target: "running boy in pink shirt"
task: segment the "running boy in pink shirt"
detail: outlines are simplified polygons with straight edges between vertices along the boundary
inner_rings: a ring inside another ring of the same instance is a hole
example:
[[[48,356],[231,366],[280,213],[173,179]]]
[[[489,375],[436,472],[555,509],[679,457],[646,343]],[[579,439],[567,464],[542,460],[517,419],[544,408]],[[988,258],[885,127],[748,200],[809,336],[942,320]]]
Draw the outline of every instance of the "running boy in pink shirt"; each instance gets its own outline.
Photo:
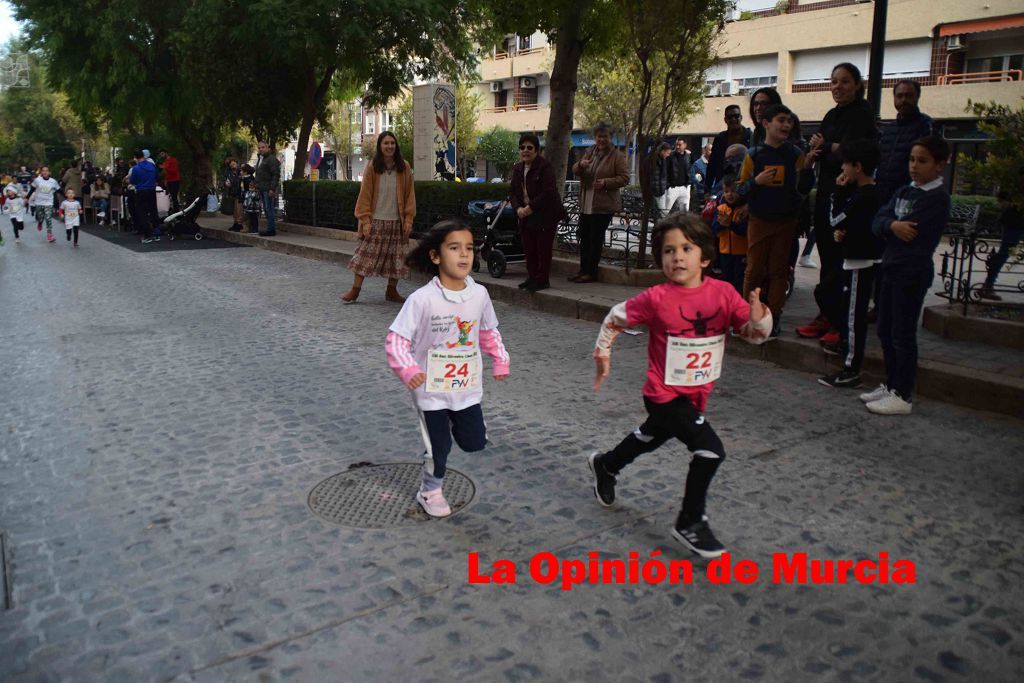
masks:
[[[725,342],[731,327],[751,343],[764,343],[772,330],[772,314],[760,301],[760,288],[751,291],[748,304],[728,282],[703,277],[714,258],[714,237],[710,229],[694,214],[678,213],[659,221],[652,235],[652,253],[659,259],[668,282],[650,288],[637,296],[613,307],[603,322],[593,355],[596,363],[595,391],[599,390],[610,370],[610,350],[616,336],[627,327],[646,325],[649,330],[647,379],[642,392],[649,418],[611,451],[589,455],[589,465],[594,477],[594,491],[602,506],[614,504],[616,476],[641,454],[652,452],[674,436],[684,443],[693,454],[688,473],[682,507],[672,531],[673,537],[692,551],[707,558],[720,556],[725,550],[712,533],[704,513],[707,489],[726,454],[722,442],[702,413],[723,365]]]

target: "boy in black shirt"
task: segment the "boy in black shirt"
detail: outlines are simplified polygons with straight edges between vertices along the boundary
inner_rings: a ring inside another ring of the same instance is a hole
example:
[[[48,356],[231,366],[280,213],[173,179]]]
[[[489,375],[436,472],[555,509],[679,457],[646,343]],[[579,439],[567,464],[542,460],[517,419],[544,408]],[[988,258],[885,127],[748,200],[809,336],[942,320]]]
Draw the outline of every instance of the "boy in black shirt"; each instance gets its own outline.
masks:
[[[831,213],[831,222],[834,232],[833,236],[842,253],[843,260],[842,271],[843,285],[840,297],[833,301],[826,301],[825,289],[819,289],[819,305],[830,321],[834,321],[840,334],[840,341],[834,345],[822,344],[825,352],[843,356],[844,369],[838,373],[818,378],[820,383],[834,388],[855,388],[861,384],[860,372],[864,354],[868,306],[873,290],[875,268],[881,254],[882,242],[872,233],[872,222],[879,208],[880,200],[873,175],[880,160],[879,144],[872,140],[856,140],[842,146],[842,173],[839,178],[838,183],[855,189],[844,203],[834,202]]]

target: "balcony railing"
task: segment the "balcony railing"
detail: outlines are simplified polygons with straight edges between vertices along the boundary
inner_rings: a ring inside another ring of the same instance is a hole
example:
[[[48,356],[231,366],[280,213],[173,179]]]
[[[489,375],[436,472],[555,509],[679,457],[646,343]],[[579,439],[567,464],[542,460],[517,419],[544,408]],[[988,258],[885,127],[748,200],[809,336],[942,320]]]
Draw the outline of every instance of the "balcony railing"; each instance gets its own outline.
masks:
[[[527,104],[507,106],[498,107],[484,108],[482,112],[489,114],[499,114],[517,111],[535,111],[548,108],[548,104],[535,104]]]
[[[938,85],[947,85],[973,83],[1010,82],[1022,80],[1022,70],[1018,69],[1011,69],[1007,70],[953,74],[947,74],[939,76],[938,81]]]

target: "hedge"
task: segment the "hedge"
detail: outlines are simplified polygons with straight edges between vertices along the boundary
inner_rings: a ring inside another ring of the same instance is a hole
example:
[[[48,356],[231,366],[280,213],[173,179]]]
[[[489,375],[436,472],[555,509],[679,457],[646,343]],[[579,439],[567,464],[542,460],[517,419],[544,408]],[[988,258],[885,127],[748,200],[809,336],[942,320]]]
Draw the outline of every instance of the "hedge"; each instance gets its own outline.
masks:
[[[424,232],[432,225],[443,218],[468,216],[468,202],[475,200],[501,200],[508,196],[510,185],[503,183],[458,183],[442,181],[414,181],[417,206],[417,215],[414,221],[414,233]],[[316,181],[316,222],[318,226],[353,230],[357,228],[354,211],[361,183],[352,181]],[[288,180],[284,184],[285,212],[290,223],[313,224],[313,182],[305,180]]]

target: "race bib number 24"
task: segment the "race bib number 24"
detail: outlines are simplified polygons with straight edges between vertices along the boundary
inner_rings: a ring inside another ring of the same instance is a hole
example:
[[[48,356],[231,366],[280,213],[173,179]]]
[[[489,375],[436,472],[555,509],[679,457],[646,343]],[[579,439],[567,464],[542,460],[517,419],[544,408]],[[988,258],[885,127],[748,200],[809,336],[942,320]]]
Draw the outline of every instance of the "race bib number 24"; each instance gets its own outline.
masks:
[[[479,353],[475,350],[469,353],[432,350],[428,356],[427,378],[425,391],[431,393],[459,393],[469,391],[479,387],[481,374]]]

